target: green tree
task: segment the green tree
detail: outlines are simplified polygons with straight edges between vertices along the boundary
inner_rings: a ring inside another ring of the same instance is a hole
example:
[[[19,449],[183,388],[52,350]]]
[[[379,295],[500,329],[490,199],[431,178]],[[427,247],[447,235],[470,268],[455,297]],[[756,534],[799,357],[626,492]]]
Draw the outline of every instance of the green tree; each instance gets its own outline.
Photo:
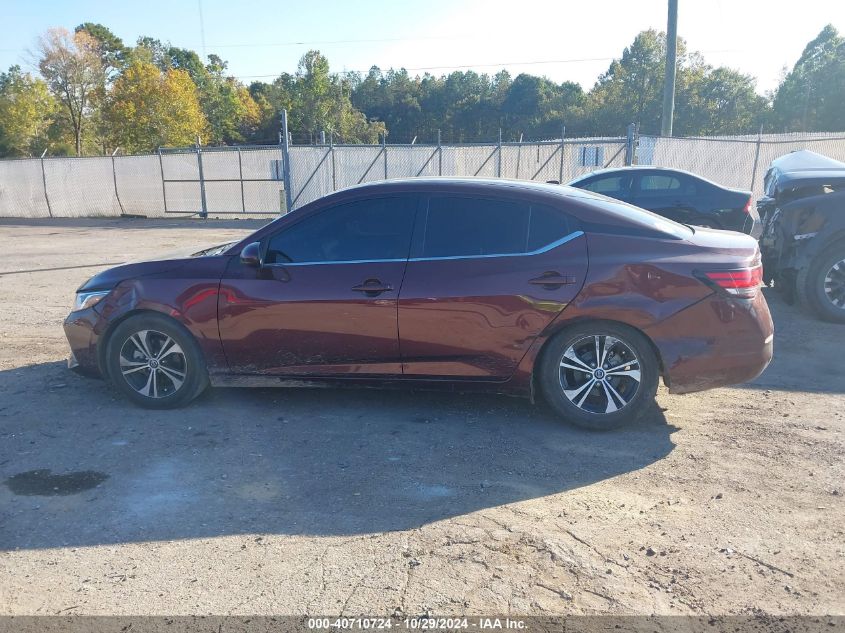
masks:
[[[257,105],[259,114],[259,121],[251,139],[256,142],[275,142],[281,129],[280,118],[282,110],[292,111],[295,88],[295,77],[287,73],[283,73],[271,83],[259,82],[253,82],[249,87],[250,94]]]
[[[352,105],[351,96],[354,77],[330,76],[328,60],[315,49],[305,54],[300,60],[293,88],[293,127],[314,136],[323,131],[335,134],[342,143],[376,143],[379,135],[386,131],[382,123],[368,120],[366,116]]]
[[[681,135],[709,135],[746,134],[757,130],[768,110],[768,100],[755,92],[755,79],[731,69],[722,67],[713,69],[706,65],[695,81],[688,81],[679,97],[675,115],[675,127]]]
[[[135,57],[156,65],[161,71],[178,70],[186,72],[197,87],[203,111],[208,122],[207,135],[203,142],[209,144],[224,144],[241,143],[254,137],[261,123],[261,109],[245,86],[233,78],[226,75],[227,63],[217,55],[208,55],[208,64],[204,64],[195,51],[167,45],[154,38],[142,37],[138,41]]]
[[[209,55],[209,63],[197,83],[200,93],[201,104],[209,123],[210,144],[225,144],[242,142],[253,135],[260,122],[260,109],[247,89],[234,79],[225,75],[227,64],[216,55]]]
[[[83,132],[92,112],[92,100],[104,83],[104,71],[98,48],[98,42],[83,30],[72,35],[66,29],[51,29],[38,40],[39,68],[50,89],[58,101],[62,104],[74,138],[76,154],[83,155]]]
[[[102,66],[108,78],[112,79],[127,65],[130,55],[130,49],[125,46],[122,40],[109,29],[102,24],[87,22],[76,27],[75,33],[84,32],[96,41],[95,49],[100,58]]]
[[[674,132],[678,135],[721,134],[754,132],[767,111],[767,100],[755,94],[753,78],[727,68],[714,68],[706,63],[699,53],[687,51],[686,43],[679,38],[678,47],[678,66],[676,79],[675,117]],[[641,132],[657,135],[661,127],[663,82],[665,65],[665,34],[650,29],[637,35],[632,45],[625,49],[621,58],[613,61],[607,72],[600,77],[587,99],[587,117],[591,128],[601,134],[620,134],[629,123],[639,123]]]
[[[504,115],[504,126],[509,132],[509,136],[518,138],[521,133],[531,138],[548,138],[560,135],[561,125],[566,121],[570,122],[570,133],[574,133],[585,96],[579,84],[571,82],[556,84],[546,78],[521,73],[512,82],[501,106],[501,110]]]
[[[588,105],[592,128],[607,134],[619,135],[629,123],[640,122],[642,132],[654,133],[660,130],[662,83],[665,65],[665,35],[650,29],[637,35],[633,43],[623,51],[622,57],[612,62],[607,72],[601,75],[589,95]],[[678,46],[679,59],[683,57],[683,46]],[[678,73],[678,84],[682,83],[682,73]]]
[[[55,117],[58,106],[44,81],[27,73],[23,73],[19,66],[11,66],[8,71],[0,74],[0,154],[7,156],[23,156],[39,153],[46,147],[48,132]]]
[[[775,93],[773,104],[773,121],[776,127],[785,130],[795,130],[840,131],[845,128],[845,116],[842,105],[845,101],[845,41],[832,25],[827,25],[806,47],[791,71],[786,75]]]
[[[372,120],[389,122],[390,138],[395,142],[409,142],[422,133],[421,122],[420,83],[418,79],[411,78],[405,69],[391,70],[384,75],[378,67],[372,67],[366,76],[355,81],[352,88],[351,101],[354,107],[366,113],[367,117]]]
[[[207,123],[200,104],[196,87],[186,71],[171,69],[163,72],[152,63],[136,60],[115,80],[106,111],[106,120],[110,122],[113,135],[113,143],[128,152],[148,152],[159,146],[183,146],[193,144],[198,136],[207,133]]]

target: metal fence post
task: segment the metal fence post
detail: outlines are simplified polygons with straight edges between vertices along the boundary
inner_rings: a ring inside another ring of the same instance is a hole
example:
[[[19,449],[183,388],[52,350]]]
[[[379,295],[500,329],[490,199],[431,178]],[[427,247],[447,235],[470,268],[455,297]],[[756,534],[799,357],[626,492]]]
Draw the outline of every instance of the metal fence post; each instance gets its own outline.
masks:
[[[332,190],[335,191],[337,190],[336,174],[336,165],[334,145],[333,138],[333,132],[330,131],[329,141],[330,145],[331,158],[332,172]]]
[[[47,187],[45,166],[45,162],[44,158],[47,152],[46,147],[40,158],[42,175],[42,181],[44,190],[45,200],[47,204],[49,215],[52,219],[53,215],[50,200],[48,193]]]
[[[243,176],[241,147],[239,145],[237,148],[238,157],[239,173],[240,184],[242,203],[242,209],[244,213],[246,213],[245,202],[244,181]]]
[[[289,146],[290,142],[288,127],[288,114],[286,109],[282,111],[282,137],[283,141],[282,146],[284,169],[283,173],[286,205],[286,212],[290,212],[292,208],[291,173],[290,156]]]
[[[630,167],[633,163],[635,154],[635,123],[630,123],[627,128],[625,158],[625,165]]]
[[[501,178],[502,170],[501,171],[502,165],[502,131],[499,127],[498,143],[497,160],[497,177]]]
[[[516,178],[519,179],[520,168],[521,160],[521,153],[523,138],[523,133],[520,133],[518,149],[517,157],[516,170]]]
[[[750,189],[753,193],[756,182],[756,176],[762,141],[763,125],[761,124],[758,134],[755,156],[753,164],[752,175]]]
[[[384,180],[388,179],[388,167],[387,154],[386,135],[385,131],[382,136],[382,147],[384,166]]]
[[[560,156],[559,177],[558,182],[563,185],[564,159],[564,155],[565,145],[564,141],[565,137],[565,125],[561,124],[561,133]]]
[[[158,153],[160,166],[160,170],[162,185],[162,193],[163,197],[164,213],[168,213],[167,205],[166,188],[166,183],[163,166],[163,158],[162,154],[161,147],[158,147]]]
[[[121,212],[121,216],[125,215],[125,211],[121,201],[118,189],[116,174],[115,156],[120,148],[118,146],[111,155],[111,159],[113,174],[114,192],[120,208]]]
[[[438,162],[438,175],[441,176],[443,175],[442,146],[441,139],[441,131],[439,128],[437,131],[437,140]]]
[[[203,166],[202,151],[200,147],[200,139],[198,136],[197,141],[197,145],[195,146],[197,158],[201,201],[201,206],[200,217],[204,219],[207,218],[207,203],[205,185]]]

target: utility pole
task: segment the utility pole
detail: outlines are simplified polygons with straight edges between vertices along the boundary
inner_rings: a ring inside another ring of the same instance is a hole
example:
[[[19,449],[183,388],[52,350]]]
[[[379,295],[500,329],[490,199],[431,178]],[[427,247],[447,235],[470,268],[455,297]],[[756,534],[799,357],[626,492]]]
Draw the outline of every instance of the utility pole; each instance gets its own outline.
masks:
[[[668,19],[666,39],[666,58],[664,92],[663,106],[661,124],[661,136],[672,137],[677,60],[677,34],[678,0],[668,0]]]

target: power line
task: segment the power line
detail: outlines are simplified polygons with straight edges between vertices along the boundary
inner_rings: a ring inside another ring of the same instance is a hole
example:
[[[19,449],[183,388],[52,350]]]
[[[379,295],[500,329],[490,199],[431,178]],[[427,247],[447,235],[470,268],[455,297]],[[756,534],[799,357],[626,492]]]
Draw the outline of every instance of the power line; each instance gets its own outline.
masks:
[[[203,11],[202,0],[198,0],[199,20],[200,31],[201,39],[201,44],[203,59],[207,58],[207,54],[205,38],[205,31]]]
[[[503,62],[489,63],[467,64],[460,65],[454,64],[438,66],[420,67],[400,67],[399,70],[414,71],[429,71],[455,69],[465,69],[512,66],[527,66],[553,64],[576,63],[611,61],[619,58],[619,56],[611,57],[579,58],[552,60],[542,60],[515,62]],[[275,74],[251,75],[233,75],[234,78],[241,79],[249,79],[274,78],[280,76],[280,72]],[[703,54],[721,53],[730,52],[737,52],[738,49],[725,49],[723,50],[699,51]],[[365,73],[370,71],[368,70],[350,70],[344,72],[357,73]]]
[[[202,5],[200,0],[199,5],[199,14],[201,34],[201,41],[200,46],[203,50],[207,48],[215,49],[220,48],[262,48],[296,46],[324,45],[370,43],[383,43],[411,41],[428,41],[459,40],[473,39],[465,36],[428,36],[393,38],[375,38],[327,40],[293,41],[254,43],[219,43],[206,44],[204,40],[204,29]],[[0,52],[17,52],[23,50],[16,48],[0,48]]]
[[[213,48],[268,47],[302,46],[311,45],[347,44],[368,43],[377,43],[413,41],[448,40],[461,39],[465,41],[466,37],[450,36],[423,36],[419,37],[393,38],[343,39],[345,40],[321,40],[253,43],[209,44]]]
[[[572,63],[606,61],[611,61],[617,57],[603,57],[601,58],[584,58],[560,60],[542,60],[523,62],[501,62],[480,64],[450,65],[422,67],[412,67],[414,68],[401,67],[402,70],[411,71],[425,71],[434,70],[457,69],[514,66],[525,66],[549,64],[562,63]],[[234,77],[240,79],[259,78],[278,77],[279,73],[275,74],[261,75],[235,75]],[[357,72],[364,73],[369,71],[355,70],[345,71],[348,72]]]

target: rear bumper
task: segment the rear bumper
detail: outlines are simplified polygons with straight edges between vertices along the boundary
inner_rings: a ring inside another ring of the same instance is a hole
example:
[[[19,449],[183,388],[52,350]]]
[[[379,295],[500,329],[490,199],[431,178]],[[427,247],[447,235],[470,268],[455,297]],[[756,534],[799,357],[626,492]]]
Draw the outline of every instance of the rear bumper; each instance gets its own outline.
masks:
[[[664,378],[671,393],[689,393],[718,387],[738,384],[752,380],[761,374],[771,361],[773,354],[773,324],[766,300],[761,291],[754,300],[739,300],[713,295],[646,330],[660,352],[663,364]]]
[[[70,348],[70,355],[68,359],[68,368],[78,373],[88,376],[101,377],[102,375],[99,365],[97,350],[97,344],[99,337],[97,333],[97,325],[102,317],[92,309],[84,310],[71,313],[64,322],[64,329]]]

